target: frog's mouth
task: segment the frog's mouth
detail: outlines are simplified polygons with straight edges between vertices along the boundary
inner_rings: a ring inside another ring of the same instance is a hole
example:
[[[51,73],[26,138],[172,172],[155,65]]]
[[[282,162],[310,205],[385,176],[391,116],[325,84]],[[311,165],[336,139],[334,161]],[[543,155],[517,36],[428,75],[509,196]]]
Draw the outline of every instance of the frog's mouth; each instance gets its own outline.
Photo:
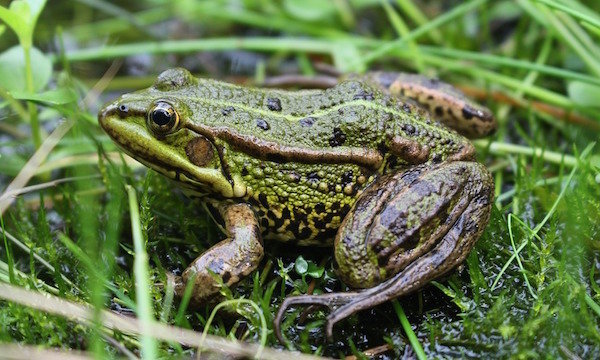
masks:
[[[152,135],[146,127],[144,118],[145,114],[129,114],[123,119],[118,113],[117,104],[114,103],[105,107],[98,115],[99,124],[111,138],[125,153],[146,166],[177,182],[183,187],[192,191],[197,195],[212,194],[216,193],[226,197],[234,197],[233,188],[229,181],[225,178],[219,169],[198,167],[191,163],[184,153],[172,146],[161,141]]]

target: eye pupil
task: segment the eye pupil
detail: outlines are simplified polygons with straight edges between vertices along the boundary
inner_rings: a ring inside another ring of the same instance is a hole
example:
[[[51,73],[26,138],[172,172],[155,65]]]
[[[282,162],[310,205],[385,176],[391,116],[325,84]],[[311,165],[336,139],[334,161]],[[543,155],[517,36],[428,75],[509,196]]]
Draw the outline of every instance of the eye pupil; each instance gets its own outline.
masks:
[[[179,116],[178,114],[171,104],[163,101],[158,101],[148,113],[147,120],[147,126],[154,134],[160,137],[176,131],[178,128],[179,120]]]
[[[155,124],[159,126],[164,126],[168,124],[171,120],[173,114],[168,111],[165,109],[156,109],[152,114],[152,119]]]

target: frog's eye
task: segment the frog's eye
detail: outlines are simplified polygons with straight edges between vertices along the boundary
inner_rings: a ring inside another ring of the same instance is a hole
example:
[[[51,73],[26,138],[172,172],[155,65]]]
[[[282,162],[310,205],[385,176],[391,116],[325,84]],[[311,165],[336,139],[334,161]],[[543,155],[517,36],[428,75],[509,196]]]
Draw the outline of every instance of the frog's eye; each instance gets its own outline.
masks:
[[[166,135],[172,132],[177,128],[179,121],[179,116],[173,106],[166,102],[162,101],[157,103],[149,110],[147,123],[150,130],[157,135]]]

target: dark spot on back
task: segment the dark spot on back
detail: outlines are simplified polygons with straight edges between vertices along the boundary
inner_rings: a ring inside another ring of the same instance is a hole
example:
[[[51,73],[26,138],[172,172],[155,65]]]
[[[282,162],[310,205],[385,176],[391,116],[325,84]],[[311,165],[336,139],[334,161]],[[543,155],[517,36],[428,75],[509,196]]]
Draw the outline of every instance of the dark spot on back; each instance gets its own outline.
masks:
[[[307,180],[312,183],[317,182],[322,179],[321,178],[316,172],[312,172],[307,175]]]
[[[429,87],[433,88],[437,88],[440,84],[440,83],[439,79],[434,78],[430,78],[426,80],[428,80],[428,83]]]
[[[270,125],[263,119],[257,119],[256,121],[256,125],[263,130],[268,130],[270,129]]]
[[[315,121],[315,118],[310,117],[306,117],[299,120],[299,124],[304,127],[309,127],[313,125]]]
[[[249,174],[248,169],[244,166],[241,171],[241,175],[244,176],[248,175]]]
[[[332,136],[329,140],[329,142],[330,146],[335,147],[340,146],[344,144],[346,140],[346,135],[339,127],[335,127]]]
[[[411,106],[406,103],[405,102],[402,106],[402,108],[406,113],[410,114],[411,112]]]
[[[300,175],[296,174],[298,173],[292,172],[290,174],[289,172],[289,177],[292,182],[299,182],[300,180]]]
[[[402,128],[408,136],[409,135],[413,135],[415,132],[415,127],[413,125],[409,124],[404,124],[403,123]]]
[[[331,207],[332,211],[333,209],[334,211],[339,209],[340,207],[340,203],[337,201],[336,201],[332,203]]]
[[[370,101],[374,100],[374,96],[373,93],[370,93],[363,90],[360,90],[359,92],[354,95],[353,100],[365,100]]]
[[[267,106],[269,110],[274,111],[280,111],[282,110],[281,103],[280,99],[276,98],[268,98],[267,101]]]
[[[231,112],[235,111],[235,108],[231,106],[229,106],[227,107],[222,109],[221,112],[223,116],[228,116]]]

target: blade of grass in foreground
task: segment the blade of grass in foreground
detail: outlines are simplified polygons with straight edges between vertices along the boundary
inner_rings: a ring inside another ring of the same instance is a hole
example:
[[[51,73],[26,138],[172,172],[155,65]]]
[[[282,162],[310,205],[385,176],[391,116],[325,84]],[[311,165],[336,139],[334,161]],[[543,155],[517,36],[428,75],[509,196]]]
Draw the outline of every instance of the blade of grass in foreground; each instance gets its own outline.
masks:
[[[413,331],[407,318],[402,307],[396,298],[395,300],[392,301],[393,306],[398,317],[406,334],[413,349],[416,355],[419,360],[426,360],[427,357],[416,335]]]
[[[48,294],[40,293],[15,286],[0,283],[0,298],[9,301],[33,308],[52,314],[65,317],[81,323],[89,323],[92,318],[92,313],[89,307]],[[232,355],[245,358],[254,358],[259,348],[258,344],[242,343],[211,335],[206,335],[203,346],[220,355]],[[186,346],[195,347],[200,343],[201,334],[191,330],[161,324],[153,322],[147,330],[163,341],[172,341],[180,343]],[[102,310],[102,320],[105,327],[127,333],[141,333],[142,325],[139,319],[132,318],[104,310]],[[308,360],[325,359],[301,353],[264,348],[261,358],[277,360],[283,358],[288,359]]]
[[[150,298],[149,272],[147,264],[148,262],[148,256],[144,244],[140,224],[140,220],[137,197],[134,188],[129,185],[126,185],[129,203],[131,218],[131,227],[135,251],[134,268],[134,272],[136,288],[136,299],[138,311],[138,315],[142,331],[141,336],[141,353],[143,359],[155,359],[157,354],[157,345],[155,340],[150,332],[151,326],[154,321],[152,313],[152,308]]]

